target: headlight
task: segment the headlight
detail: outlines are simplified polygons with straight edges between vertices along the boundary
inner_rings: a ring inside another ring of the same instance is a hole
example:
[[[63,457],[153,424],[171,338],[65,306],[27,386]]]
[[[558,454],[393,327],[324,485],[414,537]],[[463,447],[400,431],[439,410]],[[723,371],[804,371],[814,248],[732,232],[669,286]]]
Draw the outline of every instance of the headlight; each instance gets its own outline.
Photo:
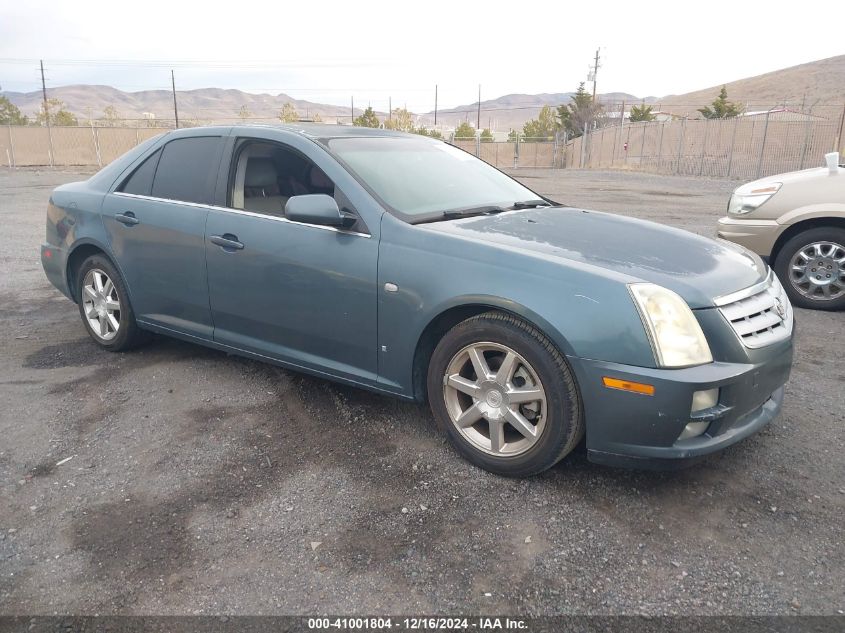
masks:
[[[693,366],[712,362],[713,358],[706,339],[695,317],[686,302],[674,292],[658,285],[647,283],[635,283],[628,286],[637,306],[651,342],[658,366],[672,368]]]
[[[731,214],[739,215],[748,213],[758,208],[775,194],[782,187],[781,183],[772,183],[762,187],[749,188],[748,186],[739,187],[732,195],[729,201],[727,212]]]

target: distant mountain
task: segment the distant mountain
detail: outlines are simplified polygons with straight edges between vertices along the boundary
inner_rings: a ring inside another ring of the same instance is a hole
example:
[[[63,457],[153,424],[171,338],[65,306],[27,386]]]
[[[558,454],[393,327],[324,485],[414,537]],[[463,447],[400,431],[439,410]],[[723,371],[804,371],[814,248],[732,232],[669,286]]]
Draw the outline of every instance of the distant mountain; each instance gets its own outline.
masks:
[[[814,108],[814,112],[823,115],[829,110],[831,116],[841,113],[845,99],[845,55],[807,63],[731,82],[725,84],[729,100],[743,104],[750,110],[762,110],[785,105],[792,108]],[[661,110],[681,115],[697,116],[697,108],[708,105],[719,95],[721,84],[701,90],[679,95],[671,95],[657,100]]]
[[[242,106],[246,106],[253,118],[278,121],[277,115],[286,102],[292,103],[302,117],[313,117],[317,113],[323,120],[335,122],[339,116],[346,120],[350,120],[350,108],[317,103],[296,99],[281,93],[277,95],[248,93],[234,89],[205,88],[195,90],[177,91],[177,102],[180,119],[222,123],[240,120],[238,116]],[[49,97],[59,99],[65,103],[67,109],[82,120],[102,118],[105,107],[113,106],[121,119],[145,119],[145,113],[152,113],[157,120],[172,120],[174,116],[173,109],[173,94],[167,90],[156,90],[133,92],[124,92],[109,86],[97,85],[69,85],[49,89]],[[42,93],[37,91],[28,93],[10,92],[2,93],[25,114],[31,116],[41,108]],[[363,110],[355,107],[356,116]]]
[[[501,131],[512,129],[521,129],[524,123],[537,116],[542,107],[547,106],[555,107],[570,103],[574,92],[565,93],[509,94],[494,99],[481,101],[481,127]],[[466,120],[475,127],[478,117],[478,102],[437,111],[437,124],[452,127]],[[598,100],[602,103],[615,105],[624,101],[631,103],[639,103],[641,99],[626,93],[605,93],[597,95]],[[418,115],[419,122],[430,127],[434,121],[434,111]]]
[[[727,83],[728,98],[752,109],[762,110],[775,106],[815,108],[814,113],[834,118],[840,116],[845,98],[845,55],[841,55]],[[245,105],[254,120],[277,121],[277,115],[285,103],[292,103],[302,117],[320,116],[326,122],[349,122],[350,108],[295,99],[287,95],[253,94],[234,89],[205,88],[176,92],[180,118],[205,123],[238,122],[240,109]],[[173,97],[169,90],[126,92],[102,85],[69,85],[49,89],[49,97],[61,99],[81,122],[102,117],[105,107],[113,106],[121,119],[145,119],[150,112],[158,120],[173,120]],[[509,94],[481,102],[481,127],[501,132],[521,128],[526,121],[536,117],[542,107],[567,104],[574,93]],[[634,104],[643,102],[655,104],[659,109],[681,115],[698,116],[697,109],[712,102],[719,92],[720,85],[689,93],[642,99],[626,93],[605,93],[597,96],[608,109],[618,109],[621,103]],[[475,126],[478,115],[478,102],[437,111],[437,124],[452,128],[464,120]],[[27,93],[1,92],[26,114],[31,116],[41,107],[41,91]],[[434,125],[434,111],[415,115],[416,125]],[[355,108],[355,115],[362,113],[362,108]],[[384,119],[387,113],[377,112]]]

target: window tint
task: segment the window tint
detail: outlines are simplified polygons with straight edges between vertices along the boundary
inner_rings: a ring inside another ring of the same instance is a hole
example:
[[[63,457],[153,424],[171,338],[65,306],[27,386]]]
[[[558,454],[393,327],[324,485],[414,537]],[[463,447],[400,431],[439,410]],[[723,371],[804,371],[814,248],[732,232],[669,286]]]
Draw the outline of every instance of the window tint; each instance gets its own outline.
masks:
[[[213,200],[219,157],[218,153],[220,142],[220,137],[193,137],[174,140],[166,144],[162,151],[152,189],[152,196],[166,199],[209,204]]]
[[[161,152],[162,151],[158,150],[144,161],[132,174],[129,178],[124,181],[123,185],[119,190],[126,193],[132,194],[149,196],[152,188],[153,179]]]

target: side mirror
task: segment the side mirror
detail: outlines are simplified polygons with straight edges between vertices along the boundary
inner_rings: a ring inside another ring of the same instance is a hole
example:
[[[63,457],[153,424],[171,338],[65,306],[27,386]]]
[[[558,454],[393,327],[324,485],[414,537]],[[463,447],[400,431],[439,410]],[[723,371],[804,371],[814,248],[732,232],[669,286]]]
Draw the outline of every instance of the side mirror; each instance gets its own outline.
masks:
[[[285,208],[285,217],[291,221],[312,224],[330,226],[343,226],[346,221],[333,197],[325,194],[296,195],[288,199]]]

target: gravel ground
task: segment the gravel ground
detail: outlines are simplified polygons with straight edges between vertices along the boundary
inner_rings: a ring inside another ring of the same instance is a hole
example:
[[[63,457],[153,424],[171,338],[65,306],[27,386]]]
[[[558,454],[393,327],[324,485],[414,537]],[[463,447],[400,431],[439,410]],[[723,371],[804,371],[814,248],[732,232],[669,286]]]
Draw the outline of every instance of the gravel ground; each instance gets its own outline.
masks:
[[[420,613],[617,614],[836,614],[845,609],[845,554],[842,543],[845,490],[843,315],[797,310],[797,356],[782,416],[761,433],[689,470],[669,474],[615,470],[587,463],[583,446],[548,473],[530,480],[506,480],[471,467],[447,446],[426,409],[164,338],[130,354],[100,352],[86,335],[75,307],[47,283],[38,260],[47,197],[53,186],[82,177],[73,171],[0,171],[0,341],[0,612],[8,614]],[[514,173],[533,189],[566,203],[649,218],[711,236],[734,182],[611,172],[521,170]]]

